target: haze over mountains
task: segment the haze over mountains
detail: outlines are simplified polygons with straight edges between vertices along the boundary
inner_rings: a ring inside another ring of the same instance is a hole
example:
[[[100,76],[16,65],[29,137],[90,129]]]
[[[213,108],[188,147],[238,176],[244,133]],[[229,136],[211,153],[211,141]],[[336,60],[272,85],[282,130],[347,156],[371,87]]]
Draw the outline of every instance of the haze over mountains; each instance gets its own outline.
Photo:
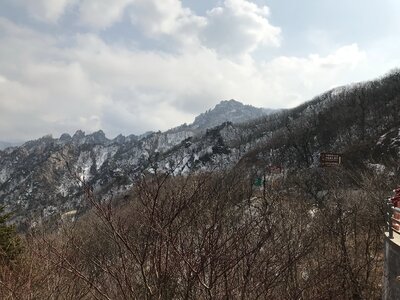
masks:
[[[15,212],[15,220],[29,227],[37,220],[60,217],[62,213],[73,210],[84,211],[86,206],[80,180],[87,182],[99,197],[122,194],[132,186],[138,176],[147,172],[170,172],[175,175],[231,168],[239,164],[262,170],[268,165],[278,165],[288,173],[292,170],[318,168],[319,153],[325,151],[341,152],[344,158],[344,168],[376,168],[389,173],[397,171],[400,149],[400,126],[399,122],[400,100],[400,72],[394,72],[381,79],[331,90],[293,109],[272,112],[242,104],[233,100],[223,101],[213,109],[198,116],[192,124],[185,124],[164,132],[154,132],[139,136],[119,136],[110,141],[101,130],[90,135],[78,130],[73,136],[64,133],[59,139],[47,136],[15,148],[9,148],[0,152],[0,203]]]
[[[235,123],[242,123],[262,116],[277,110],[263,108],[259,108],[249,105],[245,105],[233,99],[230,100],[223,100],[212,109],[210,109],[196,117],[193,123],[186,127],[191,129],[189,130],[198,131],[214,127],[228,121]],[[10,147],[22,146],[23,142],[0,141],[0,151]],[[70,134],[66,133],[61,135],[60,140],[70,140]],[[146,136],[154,132],[150,131],[137,136],[138,138]],[[125,138],[121,135],[115,138],[115,140],[120,141]],[[83,132],[79,130],[76,136],[82,136]],[[94,138],[106,138],[95,134]],[[130,135],[131,139],[134,135]],[[180,126],[176,127],[180,129]],[[173,131],[174,129],[169,130]]]
[[[0,142],[0,150],[3,150],[4,149],[12,146],[12,144],[7,142],[1,141]]]
[[[9,147],[14,147],[19,146],[23,144],[23,142],[12,142],[0,141],[0,150],[3,150]]]

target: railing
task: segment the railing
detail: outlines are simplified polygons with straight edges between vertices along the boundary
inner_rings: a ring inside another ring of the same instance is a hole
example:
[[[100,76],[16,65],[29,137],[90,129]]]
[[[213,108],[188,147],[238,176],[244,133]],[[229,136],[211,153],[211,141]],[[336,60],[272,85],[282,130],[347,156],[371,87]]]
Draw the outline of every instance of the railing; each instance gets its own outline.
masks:
[[[389,199],[387,203],[386,218],[386,230],[389,234],[389,238],[393,240],[393,232],[395,232],[400,235],[400,208],[394,206],[391,200]]]

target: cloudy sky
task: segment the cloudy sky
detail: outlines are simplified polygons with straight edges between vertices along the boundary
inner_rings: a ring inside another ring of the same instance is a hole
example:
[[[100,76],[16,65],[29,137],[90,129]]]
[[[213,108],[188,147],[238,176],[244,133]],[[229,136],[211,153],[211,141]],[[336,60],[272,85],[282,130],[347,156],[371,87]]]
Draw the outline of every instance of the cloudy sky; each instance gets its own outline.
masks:
[[[400,0],[143,0],[0,0],[0,140],[24,140],[51,134],[56,137],[65,132],[73,133],[78,129],[91,132],[102,128],[111,139],[118,134],[139,134],[149,130],[164,130],[185,122],[191,123],[195,115],[215,106],[220,100],[233,98],[258,107],[286,108],[295,106],[332,87],[378,77],[400,65]]]

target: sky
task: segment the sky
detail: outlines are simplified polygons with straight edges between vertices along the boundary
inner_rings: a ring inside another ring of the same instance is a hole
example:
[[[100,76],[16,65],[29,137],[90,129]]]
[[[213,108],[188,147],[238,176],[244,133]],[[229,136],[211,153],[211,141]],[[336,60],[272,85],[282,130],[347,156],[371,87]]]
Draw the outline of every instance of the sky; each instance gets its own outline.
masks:
[[[184,123],[191,123],[195,116],[214,106],[222,100],[233,99],[259,107],[272,108],[289,108],[300,104],[329,89],[346,84],[377,78],[400,66],[400,1],[394,0],[116,0],[0,0],[0,141],[27,140],[50,134],[56,137],[65,132],[72,134],[80,128],[88,133],[102,129],[110,139],[119,134],[139,134],[149,131],[166,130]]]

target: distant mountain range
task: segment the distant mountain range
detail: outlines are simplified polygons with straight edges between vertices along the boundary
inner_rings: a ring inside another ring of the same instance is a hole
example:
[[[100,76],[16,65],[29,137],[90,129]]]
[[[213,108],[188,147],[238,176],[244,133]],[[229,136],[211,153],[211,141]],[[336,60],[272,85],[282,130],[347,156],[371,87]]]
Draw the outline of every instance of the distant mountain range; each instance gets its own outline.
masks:
[[[65,134],[58,138],[46,137],[28,142],[21,146],[0,151],[0,202],[15,212],[14,220],[28,228],[38,220],[59,219],[62,213],[72,210],[84,211],[86,206],[82,189],[76,178],[86,181],[100,198],[122,194],[133,186],[138,175],[148,172],[170,172],[175,175],[218,170],[239,166],[256,171],[265,171],[268,166],[278,166],[286,172],[318,168],[319,154],[323,152],[334,152],[343,154],[343,168],[358,170],[378,167],[389,175],[399,172],[400,150],[400,73],[396,72],[381,79],[331,90],[293,109],[270,111],[247,106],[233,100],[223,101],[213,109],[198,116],[192,124],[185,124],[164,132],[155,132],[140,136],[119,136],[111,140],[100,131],[87,135],[80,130],[72,136]]]
[[[23,144],[23,142],[10,142],[0,141],[0,150],[3,150],[9,147],[14,147],[19,146]]]
[[[201,137],[209,128],[228,122],[236,123],[249,121],[255,118],[267,115],[271,110],[246,105],[234,100],[220,101],[216,107],[197,117],[192,124],[185,124],[164,132],[149,132],[139,136],[135,135],[124,136],[120,135],[113,139],[108,139],[102,130],[86,135],[83,131],[79,130],[73,135],[65,133],[58,138],[46,136],[36,140],[27,142],[18,147],[11,143],[3,143],[0,153],[0,204],[6,204],[9,209],[15,212],[16,221],[32,222],[41,218],[45,219],[63,212],[85,206],[82,202],[82,192],[74,174],[94,185],[99,193],[103,194],[116,190],[123,190],[132,184],[131,180],[127,178],[147,168],[151,157],[157,154],[168,152],[181,143],[197,136]],[[114,179],[120,183],[114,185]]]

